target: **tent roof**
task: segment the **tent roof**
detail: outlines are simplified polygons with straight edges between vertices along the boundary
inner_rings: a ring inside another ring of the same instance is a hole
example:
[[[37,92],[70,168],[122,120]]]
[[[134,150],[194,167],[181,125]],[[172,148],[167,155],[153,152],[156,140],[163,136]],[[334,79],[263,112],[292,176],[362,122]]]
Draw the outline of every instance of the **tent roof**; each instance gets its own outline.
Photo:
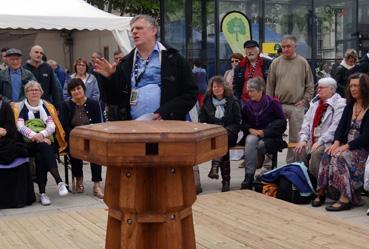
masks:
[[[90,30],[128,30],[131,17],[122,17],[110,14],[96,8],[82,0],[9,0],[5,1],[1,1],[0,14],[0,29],[74,29],[81,30],[85,29]]]

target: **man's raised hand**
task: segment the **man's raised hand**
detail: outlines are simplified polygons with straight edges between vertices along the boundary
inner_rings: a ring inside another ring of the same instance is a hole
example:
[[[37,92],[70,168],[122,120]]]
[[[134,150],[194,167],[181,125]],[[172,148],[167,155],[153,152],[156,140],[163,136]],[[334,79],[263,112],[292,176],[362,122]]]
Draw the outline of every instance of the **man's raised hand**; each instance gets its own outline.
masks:
[[[116,64],[110,64],[105,58],[96,59],[96,60],[94,64],[94,71],[104,76],[105,77],[110,77],[116,70]]]

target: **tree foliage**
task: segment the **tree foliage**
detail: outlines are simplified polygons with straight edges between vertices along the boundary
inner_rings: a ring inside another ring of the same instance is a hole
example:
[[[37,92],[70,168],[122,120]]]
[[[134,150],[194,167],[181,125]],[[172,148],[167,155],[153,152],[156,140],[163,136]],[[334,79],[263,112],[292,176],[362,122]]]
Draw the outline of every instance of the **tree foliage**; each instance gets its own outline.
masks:
[[[133,15],[140,14],[146,14],[150,15],[154,17],[158,17],[160,8],[160,0],[85,0],[89,3],[101,9],[106,10],[111,13],[113,9],[119,11],[121,15],[129,14]]]
[[[242,19],[237,17],[235,17],[231,19],[227,25],[227,31],[231,34],[233,34],[237,37],[235,38],[237,42],[239,41],[238,36],[238,34],[245,35],[246,33],[246,27],[242,21]]]

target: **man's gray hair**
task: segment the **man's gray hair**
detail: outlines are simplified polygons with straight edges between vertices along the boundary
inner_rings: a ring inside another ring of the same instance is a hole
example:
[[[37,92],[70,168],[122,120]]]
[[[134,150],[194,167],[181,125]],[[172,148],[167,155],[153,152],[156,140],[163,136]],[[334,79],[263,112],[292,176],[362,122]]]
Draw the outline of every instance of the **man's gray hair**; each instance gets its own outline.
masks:
[[[41,84],[34,80],[31,80],[27,82],[24,86],[24,91],[27,92],[28,88],[34,87],[38,87],[40,89],[41,95],[45,92],[43,90]]]
[[[337,88],[337,83],[335,79],[331,77],[324,77],[326,78],[321,78],[318,82],[318,86],[329,87],[332,89],[333,93],[335,93]]]
[[[295,44],[297,42],[297,38],[293,35],[289,34],[287,34],[283,36],[281,40],[281,41],[290,40],[294,42]]]
[[[254,89],[258,92],[263,91],[261,92],[265,92],[266,85],[264,79],[260,77],[254,77],[256,78],[252,78],[247,81],[247,89]]]
[[[151,16],[147,15],[138,15],[134,17],[133,17],[130,22],[130,26],[131,26],[137,21],[141,19],[143,19],[148,22],[151,26],[157,29],[159,28],[157,21]]]

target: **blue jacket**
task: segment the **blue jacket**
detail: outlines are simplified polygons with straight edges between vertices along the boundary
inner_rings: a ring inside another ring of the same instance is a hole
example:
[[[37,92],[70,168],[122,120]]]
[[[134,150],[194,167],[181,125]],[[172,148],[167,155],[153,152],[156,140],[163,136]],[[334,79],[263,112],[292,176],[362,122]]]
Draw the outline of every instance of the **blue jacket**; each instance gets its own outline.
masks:
[[[66,73],[63,68],[58,65],[57,66],[57,67],[54,72],[57,76],[59,80],[59,82],[62,88],[63,88],[67,77]]]
[[[301,196],[308,196],[315,192],[311,182],[307,171],[307,167],[303,163],[299,163],[295,162],[295,163],[288,164],[267,172],[262,175],[261,178],[262,181],[270,183],[275,181],[280,177],[278,176],[283,176],[287,178],[296,188],[299,192]]]
[[[9,69],[4,70],[0,71],[0,93],[5,101],[15,101],[13,100],[12,99],[12,84],[9,72]],[[23,86],[31,80],[36,80],[35,76],[28,70],[21,68],[21,77],[22,85]],[[22,86],[21,90],[19,98],[21,99],[25,96],[24,92],[24,88]],[[17,101],[19,100],[14,100]]]

